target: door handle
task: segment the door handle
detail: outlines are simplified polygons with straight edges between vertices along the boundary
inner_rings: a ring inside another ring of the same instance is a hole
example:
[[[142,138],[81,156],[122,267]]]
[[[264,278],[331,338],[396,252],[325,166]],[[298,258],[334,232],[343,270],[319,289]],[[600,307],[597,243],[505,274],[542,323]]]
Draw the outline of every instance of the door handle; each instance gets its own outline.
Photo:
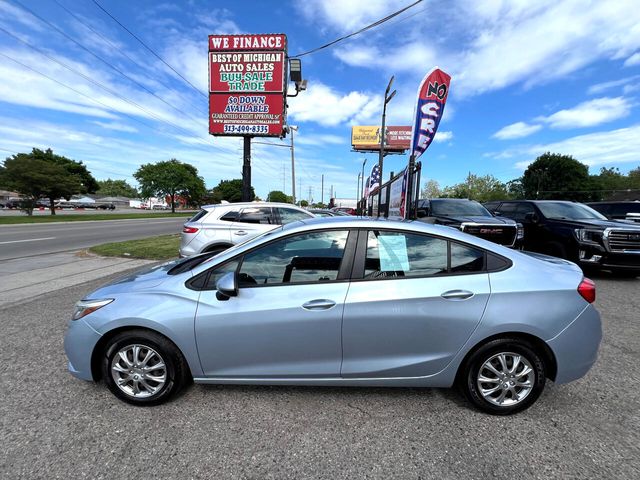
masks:
[[[465,300],[474,296],[474,293],[464,290],[451,290],[441,294],[441,297],[448,300]]]
[[[307,310],[327,310],[331,308],[336,305],[336,302],[326,299],[316,299],[303,304],[302,307]]]
[[[243,230],[240,230],[235,232],[236,235],[241,236],[247,235],[247,232]]]

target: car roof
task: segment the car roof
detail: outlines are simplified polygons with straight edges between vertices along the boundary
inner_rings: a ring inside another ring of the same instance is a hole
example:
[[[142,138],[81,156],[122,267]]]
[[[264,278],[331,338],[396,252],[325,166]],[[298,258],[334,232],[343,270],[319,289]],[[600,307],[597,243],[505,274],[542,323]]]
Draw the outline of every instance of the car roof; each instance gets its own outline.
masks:
[[[200,208],[204,209],[209,210],[217,208],[225,208],[256,207],[286,207],[295,209],[300,210],[305,210],[293,204],[274,202],[230,202],[228,203],[212,204],[204,205]]]

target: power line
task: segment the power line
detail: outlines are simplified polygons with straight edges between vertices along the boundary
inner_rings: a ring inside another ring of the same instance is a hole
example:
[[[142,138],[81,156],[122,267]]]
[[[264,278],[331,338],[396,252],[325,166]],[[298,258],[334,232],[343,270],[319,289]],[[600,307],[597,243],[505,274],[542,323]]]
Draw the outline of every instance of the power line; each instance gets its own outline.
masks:
[[[35,17],[58,32],[60,34],[100,61],[119,74],[170,107],[182,114],[197,121],[196,118],[168,102],[164,99],[145,86],[129,76],[117,67],[86,47],[53,24],[40,16],[30,9],[22,4],[19,0],[11,0],[15,3]]]
[[[417,1],[373,23],[368,25],[361,29],[357,31],[339,38],[321,46],[305,52],[295,55],[290,58],[297,58],[311,54],[334,45],[347,39],[353,37],[378,26],[399,15],[405,11],[409,9],[422,2],[422,0],[417,0]],[[96,0],[93,1],[97,3]]]
[[[174,128],[178,131],[196,139],[200,139],[200,137],[196,137],[189,131],[171,122],[148,110],[132,100],[125,97],[109,87],[80,72],[72,67],[50,55],[49,54],[14,35],[0,26],[1,31],[54,62],[91,83],[108,92],[150,116],[159,122],[166,124]],[[54,82],[71,90],[94,102],[100,104],[111,111],[112,107],[89,96],[21,62],[16,60],[6,54],[2,54],[7,58],[35,72]],[[137,118],[123,112],[118,112],[122,115],[132,119],[137,122],[149,127],[153,129],[153,126]],[[201,139],[205,144],[210,145],[207,141]]]
[[[106,14],[114,21],[126,31],[142,45],[157,58],[197,92],[206,98],[209,96],[207,95],[195,86],[166,61],[137,36],[124,25],[116,18],[103,7],[100,3],[95,0],[92,1]]]
[[[89,25],[57,0],[53,0],[56,4],[82,25],[100,38],[120,54],[137,66],[142,69],[145,67],[139,63],[139,62],[130,56],[116,45],[104,35]],[[153,79],[168,90],[176,93],[179,95],[193,107],[199,110],[202,106],[193,103],[177,90],[167,85],[157,78]]]

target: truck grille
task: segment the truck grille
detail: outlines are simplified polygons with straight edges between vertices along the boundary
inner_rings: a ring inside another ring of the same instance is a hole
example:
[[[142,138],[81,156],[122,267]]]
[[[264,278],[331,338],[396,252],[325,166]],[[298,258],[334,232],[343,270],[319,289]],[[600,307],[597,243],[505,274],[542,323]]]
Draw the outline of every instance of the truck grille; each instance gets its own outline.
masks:
[[[640,252],[640,230],[610,230],[608,236],[608,242],[609,248],[612,252],[635,251]]]
[[[469,234],[506,246],[512,246],[514,245],[517,233],[517,227],[514,225],[480,225],[476,224],[470,225],[462,225],[462,231]]]

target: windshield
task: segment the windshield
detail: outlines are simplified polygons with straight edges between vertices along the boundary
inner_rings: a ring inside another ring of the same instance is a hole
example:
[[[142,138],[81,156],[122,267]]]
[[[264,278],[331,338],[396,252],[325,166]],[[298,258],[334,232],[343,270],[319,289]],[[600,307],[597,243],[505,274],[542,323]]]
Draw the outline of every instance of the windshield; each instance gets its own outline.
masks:
[[[482,216],[491,217],[492,215],[487,209],[477,202],[473,201],[462,201],[432,200],[431,203],[432,211],[432,215],[453,216]]]
[[[546,218],[556,219],[571,220],[597,219],[606,220],[606,217],[593,209],[583,204],[566,202],[541,202],[536,204]]]

